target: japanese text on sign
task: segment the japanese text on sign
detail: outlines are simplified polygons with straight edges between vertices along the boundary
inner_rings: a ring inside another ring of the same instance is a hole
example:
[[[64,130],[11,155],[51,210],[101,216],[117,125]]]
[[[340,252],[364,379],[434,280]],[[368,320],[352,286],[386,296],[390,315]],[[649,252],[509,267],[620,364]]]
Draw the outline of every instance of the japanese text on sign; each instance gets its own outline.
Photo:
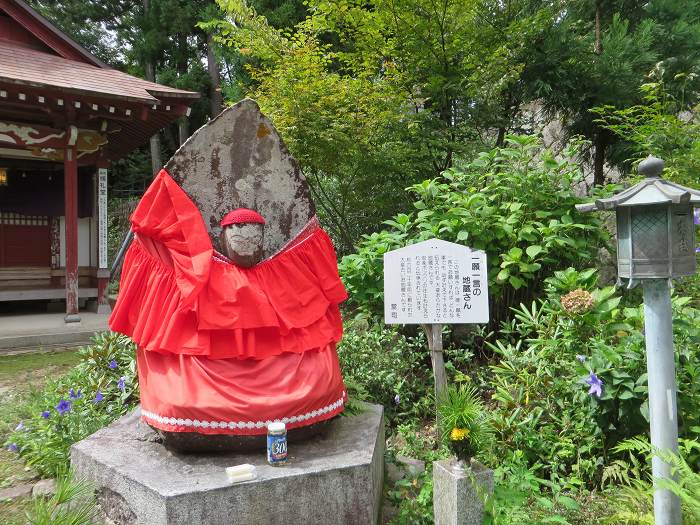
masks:
[[[485,253],[455,243],[434,239],[389,252],[384,255],[384,282],[385,322],[389,324],[433,324],[488,323],[488,311],[487,270]]]
[[[104,269],[108,267],[107,244],[107,169],[100,168],[98,172],[98,242],[99,268]]]

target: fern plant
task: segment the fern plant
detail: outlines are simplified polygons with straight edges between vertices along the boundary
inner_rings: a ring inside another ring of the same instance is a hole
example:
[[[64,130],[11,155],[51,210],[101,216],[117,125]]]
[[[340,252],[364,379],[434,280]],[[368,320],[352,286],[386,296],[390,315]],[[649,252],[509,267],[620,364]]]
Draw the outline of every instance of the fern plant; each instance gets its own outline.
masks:
[[[700,525],[700,473],[693,470],[685,458],[700,450],[700,442],[693,440],[680,440],[679,453],[659,450],[651,446],[646,439],[638,437],[623,441],[615,448],[615,452],[629,454],[629,462],[618,460],[613,467],[606,469],[609,478],[623,484],[616,492],[613,498],[616,511],[613,515],[605,519],[603,523],[625,525],[654,525],[653,504],[653,495],[654,489],[649,464],[653,454],[671,465],[674,478],[656,480],[658,487],[670,490],[681,500],[684,525]],[[649,461],[644,465],[635,458],[643,454]]]

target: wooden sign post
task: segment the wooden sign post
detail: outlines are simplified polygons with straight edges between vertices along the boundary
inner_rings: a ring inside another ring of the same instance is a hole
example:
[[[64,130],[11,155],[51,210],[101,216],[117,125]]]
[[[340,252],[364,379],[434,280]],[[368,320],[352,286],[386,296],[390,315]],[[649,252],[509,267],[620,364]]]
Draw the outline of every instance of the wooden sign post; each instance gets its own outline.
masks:
[[[447,386],[443,355],[442,329],[444,324],[460,324],[487,323],[489,319],[488,302],[488,286],[486,256],[483,251],[472,250],[466,246],[437,239],[433,239],[388,252],[384,254],[384,294],[385,324],[422,324],[426,333],[433,367],[436,400],[444,396]]]

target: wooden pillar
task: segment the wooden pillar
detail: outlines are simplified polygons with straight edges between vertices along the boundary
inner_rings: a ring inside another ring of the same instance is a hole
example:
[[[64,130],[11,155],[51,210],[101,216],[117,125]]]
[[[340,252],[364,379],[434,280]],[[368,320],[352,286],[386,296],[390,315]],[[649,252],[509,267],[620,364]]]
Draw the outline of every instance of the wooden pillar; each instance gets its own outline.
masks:
[[[107,239],[107,192],[108,176],[107,163],[103,161],[97,163],[96,192],[96,214],[98,223],[97,234],[97,259],[98,263],[97,276],[98,293],[97,302],[97,314],[104,314],[110,313],[111,309],[109,305],[107,290],[110,274],[108,266]]]
[[[65,218],[66,263],[65,274],[66,310],[65,323],[80,322],[78,306],[78,211],[77,207],[78,201],[78,177],[76,149],[74,145],[70,145],[65,148],[64,161],[64,184]]]

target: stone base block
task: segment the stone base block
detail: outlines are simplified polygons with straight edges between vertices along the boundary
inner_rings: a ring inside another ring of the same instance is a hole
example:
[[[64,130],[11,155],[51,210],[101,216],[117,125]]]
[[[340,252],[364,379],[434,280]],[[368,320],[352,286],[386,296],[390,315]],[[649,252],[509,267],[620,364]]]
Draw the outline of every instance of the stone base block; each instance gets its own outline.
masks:
[[[434,505],[434,525],[482,525],[484,516],[484,503],[489,495],[493,493],[493,471],[474,461],[469,468],[464,471],[454,470],[456,459],[439,460],[433,463]]]
[[[374,524],[378,522],[381,505],[384,467],[384,440],[383,407],[367,404],[363,412],[355,416],[337,418],[330,425],[328,432],[302,443],[290,445],[288,462],[285,466],[272,467],[267,464],[264,449],[251,453],[209,455],[179,454],[167,450],[152,429],[139,421],[139,410],[128,415],[73,446],[71,452],[71,463],[78,477],[86,478],[95,484],[101,509],[108,521],[117,525],[192,525],[296,523],[307,525]],[[256,465],[258,480],[232,485],[227,480],[224,468],[245,463]]]

